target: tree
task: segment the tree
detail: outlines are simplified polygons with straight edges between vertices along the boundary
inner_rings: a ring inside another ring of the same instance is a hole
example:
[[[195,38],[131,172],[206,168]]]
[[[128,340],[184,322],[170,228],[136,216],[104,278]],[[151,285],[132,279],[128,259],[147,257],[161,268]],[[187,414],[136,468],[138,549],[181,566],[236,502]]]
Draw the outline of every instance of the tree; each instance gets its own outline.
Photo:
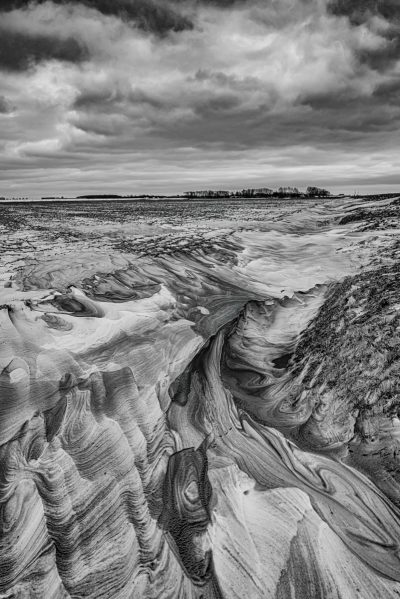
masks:
[[[310,197],[327,197],[331,195],[331,194],[328,190],[321,188],[320,188],[313,186],[308,186],[307,189],[306,194]]]

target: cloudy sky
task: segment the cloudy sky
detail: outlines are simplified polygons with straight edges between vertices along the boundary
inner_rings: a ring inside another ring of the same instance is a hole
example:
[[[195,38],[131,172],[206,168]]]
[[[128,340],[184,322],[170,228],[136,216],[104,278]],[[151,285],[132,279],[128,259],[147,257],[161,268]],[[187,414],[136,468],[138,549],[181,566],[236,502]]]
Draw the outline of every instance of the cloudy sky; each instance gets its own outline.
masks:
[[[321,184],[338,191],[400,189],[399,127],[400,123],[400,0],[0,0],[0,195],[78,194],[113,191],[117,193],[178,192],[192,189]]]

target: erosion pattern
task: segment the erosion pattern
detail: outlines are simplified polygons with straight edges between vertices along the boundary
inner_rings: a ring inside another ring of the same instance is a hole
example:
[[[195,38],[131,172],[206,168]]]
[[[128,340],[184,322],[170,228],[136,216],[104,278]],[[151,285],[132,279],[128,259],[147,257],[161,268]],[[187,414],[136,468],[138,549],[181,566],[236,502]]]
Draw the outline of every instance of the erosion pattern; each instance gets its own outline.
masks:
[[[285,209],[262,203],[236,215],[206,207],[185,225],[179,203],[157,220],[157,213],[116,223],[113,215],[63,206],[64,225],[54,214],[49,220],[50,238],[34,208],[8,208],[1,224],[4,248],[2,264],[0,366],[0,598],[68,598],[236,599],[373,598],[400,597],[400,422],[398,417],[400,390],[399,202],[388,200],[302,203]]]

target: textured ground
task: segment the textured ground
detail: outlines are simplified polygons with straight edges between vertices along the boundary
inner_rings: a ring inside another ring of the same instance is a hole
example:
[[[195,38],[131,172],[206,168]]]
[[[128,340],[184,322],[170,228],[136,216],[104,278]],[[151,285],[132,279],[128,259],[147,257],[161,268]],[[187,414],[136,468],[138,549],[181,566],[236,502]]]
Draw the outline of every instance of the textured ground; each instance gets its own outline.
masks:
[[[400,596],[399,421],[399,295],[397,281],[400,260],[399,203],[389,198],[381,201],[272,202],[101,202],[1,206],[0,375],[0,598],[244,598],[375,598]]]

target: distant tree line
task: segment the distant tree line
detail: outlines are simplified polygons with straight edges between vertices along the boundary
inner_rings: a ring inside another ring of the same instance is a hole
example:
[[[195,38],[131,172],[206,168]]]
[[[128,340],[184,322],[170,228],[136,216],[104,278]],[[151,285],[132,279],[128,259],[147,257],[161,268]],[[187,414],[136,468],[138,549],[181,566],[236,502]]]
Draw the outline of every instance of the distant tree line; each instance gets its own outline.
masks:
[[[184,193],[184,196],[190,198],[228,198],[232,197],[251,198],[265,198],[270,197],[285,198],[308,197],[319,198],[328,197],[332,194],[328,190],[314,186],[308,186],[306,192],[300,192],[297,187],[280,187],[276,190],[265,188],[252,188],[235,191],[219,190],[212,190],[190,191]]]
[[[0,202],[11,201],[25,201],[29,199],[27,196],[22,197],[10,197],[0,196]]]
[[[76,199],[96,199],[100,200],[109,199],[143,199],[145,198],[156,199],[162,198],[177,197],[175,196],[158,195],[150,194],[128,195],[110,194],[88,194],[84,195],[76,196]]]
[[[310,186],[308,187],[307,188],[306,195],[310,197],[327,197],[331,195],[331,194],[328,190],[321,188],[319,188],[314,186]]]
[[[121,199],[123,196],[116,194],[89,194],[85,195],[77,196],[76,199]]]
[[[328,197],[332,194],[328,190],[314,186],[309,186],[305,192],[301,192],[297,187],[288,187],[280,187],[276,190],[264,187],[260,188],[251,188],[233,191],[223,190],[208,190],[188,191],[181,195],[170,196],[149,194],[133,195],[105,194],[89,194],[77,196],[77,199],[126,199],[130,198],[135,199],[151,198],[155,199],[180,198],[184,197],[187,198],[257,198],[304,198],[308,197],[319,198]]]

